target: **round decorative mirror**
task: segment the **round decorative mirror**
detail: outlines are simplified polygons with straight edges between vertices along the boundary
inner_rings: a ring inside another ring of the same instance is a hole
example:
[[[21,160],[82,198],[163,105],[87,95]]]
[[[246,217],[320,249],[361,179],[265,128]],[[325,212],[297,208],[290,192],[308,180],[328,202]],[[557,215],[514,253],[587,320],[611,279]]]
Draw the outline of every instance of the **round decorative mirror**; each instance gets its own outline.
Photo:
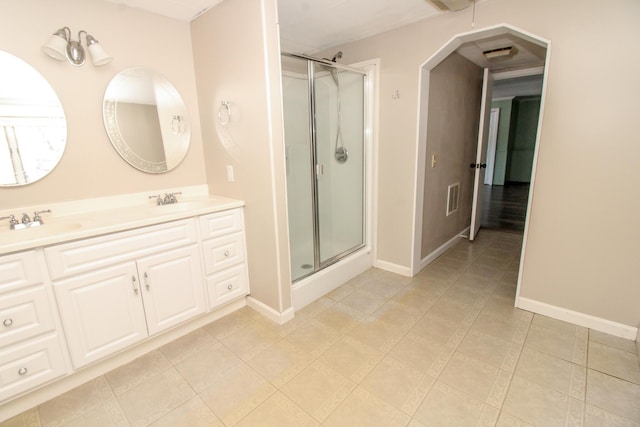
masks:
[[[106,89],[103,105],[103,117],[106,131],[112,144],[122,158],[134,167],[148,173],[161,173],[169,171],[182,162],[188,150],[190,141],[190,125],[186,107],[179,93],[169,81],[159,74],[145,68],[136,67],[123,70],[113,78]]]
[[[32,183],[42,178],[51,172],[62,158],[67,138],[66,120],[62,106],[54,90],[40,73],[24,61],[10,54],[0,51],[0,186],[19,186]]]

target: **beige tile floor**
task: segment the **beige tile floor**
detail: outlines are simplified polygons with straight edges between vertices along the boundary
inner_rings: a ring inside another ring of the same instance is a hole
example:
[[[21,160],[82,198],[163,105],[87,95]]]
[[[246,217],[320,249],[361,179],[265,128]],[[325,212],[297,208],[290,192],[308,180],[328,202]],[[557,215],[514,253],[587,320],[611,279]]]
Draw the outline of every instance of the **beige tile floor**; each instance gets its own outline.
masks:
[[[247,307],[6,422],[0,426],[318,426],[547,426],[640,426],[640,369],[635,343],[513,308],[521,236],[483,230],[475,244],[462,241],[412,279],[373,268],[297,313],[293,321],[279,327]]]

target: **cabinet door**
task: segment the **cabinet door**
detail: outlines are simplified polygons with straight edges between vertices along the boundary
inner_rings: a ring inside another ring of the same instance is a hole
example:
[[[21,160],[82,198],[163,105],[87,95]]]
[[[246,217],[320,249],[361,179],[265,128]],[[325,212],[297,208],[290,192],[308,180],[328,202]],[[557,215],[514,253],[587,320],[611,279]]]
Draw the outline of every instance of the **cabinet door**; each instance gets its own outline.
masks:
[[[138,269],[142,283],[143,298],[149,333],[151,335],[190,319],[199,314],[204,313],[206,308],[204,286],[199,252],[197,244],[137,260]]]
[[[54,288],[73,363],[76,368],[95,361],[127,347],[148,336],[141,296],[141,288],[134,263],[130,262],[68,279],[54,282]]]

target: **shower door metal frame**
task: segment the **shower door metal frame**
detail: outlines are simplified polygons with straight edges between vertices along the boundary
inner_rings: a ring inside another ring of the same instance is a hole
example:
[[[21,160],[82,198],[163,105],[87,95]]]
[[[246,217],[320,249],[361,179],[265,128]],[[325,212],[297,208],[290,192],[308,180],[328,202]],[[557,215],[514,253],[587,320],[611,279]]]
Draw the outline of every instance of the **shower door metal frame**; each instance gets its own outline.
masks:
[[[366,246],[367,192],[366,193],[367,182],[366,163],[362,168],[363,181],[362,196],[362,240],[361,244],[333,256],[322,262],[320,251],[320,235],[318,175],[322,166],[318,164],[317,141],[316,137],[315,80],[315,71],[314,64],[318,63],[325,66],[342,69],[362,75],[363,79],[363,97],[362,102],[363,112],[362,135],[363,164],[367,157],[366,132],[368,119],[365,107],[368,103],[367,84],[367,73],[361,70],[335,63],[329,60],[316,58],[304,55],[293,53],[282,52],[282,55],[307,61],[308,89],[310,107],[309,112],[309,132],[311,147],[311,190],[313,217],[312,215],[314,263],[312,271],[295,279],[293,283],[306,278],[324,268],[335,263],[350,254]]]

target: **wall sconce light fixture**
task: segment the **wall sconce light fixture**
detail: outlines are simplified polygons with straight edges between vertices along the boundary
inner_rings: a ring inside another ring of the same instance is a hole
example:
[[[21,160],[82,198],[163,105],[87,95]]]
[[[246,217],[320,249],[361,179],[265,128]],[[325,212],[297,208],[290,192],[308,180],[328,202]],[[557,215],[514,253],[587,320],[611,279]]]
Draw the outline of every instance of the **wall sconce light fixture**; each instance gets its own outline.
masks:
[[[63,27],[55,32],[43,47],[43,51],[48,55],[57,60],[62,60],[67,59],[72,65],[81,66],[85,63],[86,57],[85,51],[81,43],[81,37],[84,32],[86,45],[91,55],[93,64],[97,66],[105,65],[113,59],[102,47],[95,38],[83,30],[79,31],[77,41],[71,39],[71,30],[67,27]]]

